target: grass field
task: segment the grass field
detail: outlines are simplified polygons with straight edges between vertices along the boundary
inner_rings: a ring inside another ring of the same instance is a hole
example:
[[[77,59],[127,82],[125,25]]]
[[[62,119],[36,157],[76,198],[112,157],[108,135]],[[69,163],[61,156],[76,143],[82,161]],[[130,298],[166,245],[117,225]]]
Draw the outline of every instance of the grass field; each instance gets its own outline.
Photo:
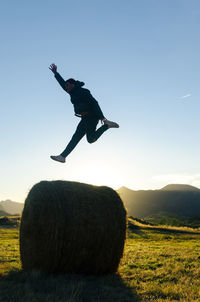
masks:
[[[140,226],[128,232],[124,256],[121,263],[118,274],[98,277],[92,276],[81,276],[71,275],[47,276],[37,271],[26,273],[21,271],[19,253],[19,231],[17,227],[0,227],[0,301],[5,302],[48,302],[62,302],[66,301],[75,302],[89,302],[112,301],[110,302],[149,301],[182,301],[187,302],[200,301],[200,234],[186,233],[175,228],[172,232],[166,229],[154,229]]]

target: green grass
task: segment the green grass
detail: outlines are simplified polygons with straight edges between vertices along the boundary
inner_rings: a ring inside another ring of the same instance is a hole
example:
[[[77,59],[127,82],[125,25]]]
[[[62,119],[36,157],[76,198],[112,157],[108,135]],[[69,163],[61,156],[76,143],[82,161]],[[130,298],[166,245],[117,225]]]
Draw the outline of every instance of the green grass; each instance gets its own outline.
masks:
[[[4,227],[0,227],[0,275],[4,275],[10,272],[11,271],[18,270],[20,269],[19,252],[19,229],[17,228]]]
[[[159,231],[143,230],[138,229],[135,233],[131,233],[127,242],[123,261],[121,264],[119,272],[122,277],[130,287],[135,288],[142,301],[186,301],[190,302],[195,301],[200,301],[200,235],[168,233],[163,234]]]
[[[0,227],[0,301],[5,302],[58,302],[67,301],[76,302],[97,302],[104,301],[109,302],[154,301],[158,302],[165,301],[180,301],[189,302],[200,301],[200,234],[173,232],[167,232],[167,230],[156,230],[149,228],[139,228],[129,232],[126,244],[124,256],[121,263],[118,274],[98,277],[90,276],[77,276],[73,275],[47,276],[39,272],[35,271],[28,273],[21,271],[20,264],[18,240],[19,232],[17,228],[8,228]]]

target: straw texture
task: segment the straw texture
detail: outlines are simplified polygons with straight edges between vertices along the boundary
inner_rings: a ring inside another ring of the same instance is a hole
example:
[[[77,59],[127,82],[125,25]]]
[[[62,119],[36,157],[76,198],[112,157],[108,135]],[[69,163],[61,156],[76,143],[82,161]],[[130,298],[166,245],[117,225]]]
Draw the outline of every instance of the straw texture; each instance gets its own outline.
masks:
[[[26,199],[22,216],[20,228],[20,251],[22,266],[24,270],[38,269],[47,273],[67,273],[90,274],[94,275],[103,274],[107,274],[116,272],[123,253],[126,231],[126,211],[122,202],[118,194],[112,189],[108,187],[99,187],[76,182],[64,181],[59,180],[57,181],[43,181],[33,186]]]

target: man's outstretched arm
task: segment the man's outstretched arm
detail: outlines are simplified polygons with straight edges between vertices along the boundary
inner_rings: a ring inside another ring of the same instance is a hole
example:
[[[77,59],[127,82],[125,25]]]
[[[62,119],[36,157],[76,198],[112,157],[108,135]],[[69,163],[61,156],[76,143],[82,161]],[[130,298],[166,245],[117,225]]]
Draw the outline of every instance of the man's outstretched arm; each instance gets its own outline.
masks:
[[[53,63],[52,63],[49,68],[54,74],[56,79],[62,88],[66,91],[66,85],[65,81],[57,71],[57,66]]]

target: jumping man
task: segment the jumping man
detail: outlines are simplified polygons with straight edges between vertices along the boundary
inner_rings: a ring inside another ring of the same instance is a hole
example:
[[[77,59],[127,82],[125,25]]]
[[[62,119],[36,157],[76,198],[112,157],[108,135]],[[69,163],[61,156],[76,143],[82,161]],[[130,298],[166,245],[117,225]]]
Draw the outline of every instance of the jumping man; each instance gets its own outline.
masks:
[[[54,160],[59,162],[64,163],[66,158],[76,146],[85,134],[88,142],[91,143],[95,142],[104,132],[110,128],[119,128],[118,124],[110,121],[105,118],[97,102],[88,89],[82,88],[85,84],[77,80],[71,78],[65,81],[57,71],[57,67],[55,64],[51,64],[49,68],[54,74],[56,79],[62,88],[70,95],[72,104],[73,104],[74,108],[75,115],[81,118],[76,130],[70,141],[65,149],[60,155],[54,156],[49,156]],[[100,128],[96,129],[99,119],[103,125]]]

